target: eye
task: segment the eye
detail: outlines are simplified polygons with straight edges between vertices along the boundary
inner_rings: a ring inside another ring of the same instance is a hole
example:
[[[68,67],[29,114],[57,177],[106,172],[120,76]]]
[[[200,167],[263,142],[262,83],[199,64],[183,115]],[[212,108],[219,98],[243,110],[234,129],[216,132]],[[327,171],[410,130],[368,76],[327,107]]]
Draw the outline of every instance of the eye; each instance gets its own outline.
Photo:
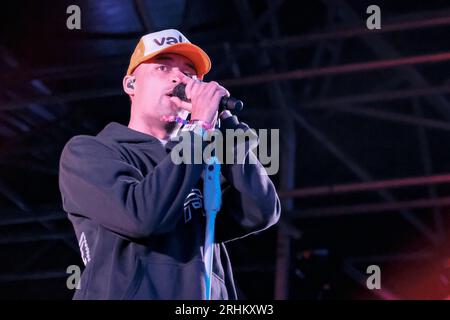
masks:
[[[183,72],[184,74],[190,78],[193,78],[195,75],[188,72]]]
[[[157,67],[157,70],[165,72],[166,71],[168,71],[168,67],[164,65],[161,65]]]

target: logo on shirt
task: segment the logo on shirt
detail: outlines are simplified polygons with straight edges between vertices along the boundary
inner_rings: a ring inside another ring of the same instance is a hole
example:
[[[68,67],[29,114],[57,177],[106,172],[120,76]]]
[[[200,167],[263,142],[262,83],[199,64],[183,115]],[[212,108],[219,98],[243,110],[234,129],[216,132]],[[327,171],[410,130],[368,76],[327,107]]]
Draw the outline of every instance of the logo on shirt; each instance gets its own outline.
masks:
[[[185,202],[184,203],[184,219],[185,223],[189,222],[191,220],[192,216],[192,212],[194,209],[197,210],[203,207],[203,196],[200,190],[195,188],[191,190],[191,191],[186,198]]]
[[[89,263],[91,259],[90,256],[90,252],[86,237],[84,233],[85,232],[82,232],[80,237],[79,244],[81,255],[84,265],[87,265],[88,261]]]

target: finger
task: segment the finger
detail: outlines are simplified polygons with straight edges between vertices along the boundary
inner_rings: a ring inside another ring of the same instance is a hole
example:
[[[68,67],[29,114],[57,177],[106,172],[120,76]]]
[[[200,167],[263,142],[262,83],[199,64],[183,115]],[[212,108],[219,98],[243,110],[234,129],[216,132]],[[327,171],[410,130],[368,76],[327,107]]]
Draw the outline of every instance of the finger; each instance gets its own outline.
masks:
[[[212,98],[212,97],[217,89],[218,89],[218,84],[215,82],[210,82],[205,86],[204,91],[204,93],[206,97]]]
[[[215,91],[211,99],[211,103],[215,106],[219,106],[219,104],[224,94],[224,92],[220,90],[216,90],[218,91]]]
[[[221,97],[227,95],[227,90],[221,86],[216,82],[211,82],[207,85],[209,85],[207,92],[204,93],[210,98],[208,99],[212,99],[212,98],[216,92],[220,92],[221,93]]]
[[[186,84],[188,84],[190,80],[192,80],[191,78],[187,76],[176,68],[173,69],[173,70],[175,74],[180,80],[182,82]]]
[[[192,95],[192,88],[194,84],[195,84],[197,80],[193,79],[192,80],[191,77],[187,83],[185,90],[186,96],[189,99],[191,99]]]
[[[218,83],[214,81],[212,81],[207,84],[211,87],[208,90],[208,91],[211,97],[213,95],[213,91],[210,90],[212,88],[214,88],[214,90],[219,90],[223,93],[222,96],[230,97],[230,95],[229,91]]]
[[[173,96],[169,98],[176,106],[180,108],[188,111],[191,112],[192,108],[192,104],[181,100],[177,97]]]
[[[205,86],[206,86],[205,83],[202,82],[198,80],[193,80],[193,82],[191,86],[190,93],[191,97],[197,97],[203,91]]]
[[[222,86],[219,85],[219,88],[223,91],[225,96],[230,97],[230,93],[227,89]]]
[[[213,81],[209,83],[213,83],[215,84],[217,88],[215,88],[223,93],[222,96],[226,96],[229,97],[230,95],[229,91],[224,87],[222,86],[218,83],[214,81]]]
[[[228,90],[225,89],[220,91],[223,92],[223,95],[221,96],[230,97],[230,94]]]
[[[216,96],[216,94],[220,96],[221,99],[222,97],[227,96],[228,98],[229,94],[228,91],[222,87],[217,87],[213,92],[212,90],[210,97],[212,98],[215,94]]]
[[[178,68],[174,68],[173,71],[181,83],[183,83],[186,85],[185,90],[185,92],[187,99],[191,99],[192,95],[191,93],[192,87],[192,86],[195,81],[191,78],[182,73]]]

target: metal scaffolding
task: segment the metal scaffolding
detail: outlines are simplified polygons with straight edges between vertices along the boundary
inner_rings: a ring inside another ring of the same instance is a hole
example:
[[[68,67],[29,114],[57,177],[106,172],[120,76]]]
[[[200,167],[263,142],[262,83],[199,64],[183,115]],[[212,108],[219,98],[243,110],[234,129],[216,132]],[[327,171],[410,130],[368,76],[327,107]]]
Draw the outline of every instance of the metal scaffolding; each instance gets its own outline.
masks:
[[[365,286],[364,264],[448,258],[447,208],[450,204],[447,186],[450,182],[450,168],[446,166],[439,147],[447,137],[450,126],[450,79],[446,74],[450,59],[450,49],[438,42],[428,51],[400,45],[393,40],[414,32],[445,34],[450,26],[450,8],[426,10],[411,13],[388,15],[381,30],[369,30],[361,23],[362,15],[355,1],[320,0],[324,12],[319,23],[294,32],[285,25],[287,0],[263,1],[258,6],[247,0],[236,0],[229,4],[238,18],[225,17],[240,27],[228,38],[221,37],[234,27],[218,18],[197,25],[194,18],[209,6],[206,1],[199,1],[198,9],[180,0],[183,10],[179,28],[202,40],[217,66],[211,76],[226,87],[241,93],[255,104],[243,112],[242,119],[256,127],[281,128],[280,172],[275,178],[284,213],[273,238],[266,240],[274,245],[276,251],[266,253],[267,260],[263,263],[237,265],[238,274],[257,270],[273,276],[273,291],[267,297],[289,300],[297,289],[291,286],[295,273],[295,249],[302,246],[305,233],[309,235],[308,222],[352,216],[365,216],[388,212],[398,217],[427,243],[424,250],[375,255],[371,252],[340,255],[340,271],[358,284]],[[1,209],[3,214],[0,225],[5,231],[0,237],[0,246],[35,245],[36,251],[16,267],[17,272],[0,269],[0,282],[64,278],[67,274],[58,265],[42,270],[37,267],[38,261],[55,250],[68,255],[66,261],[74,261],[78,246],[55,189],[49,187],[57,181],[59,155],[65,142],[75,134],[96,134],[104,123],[114,99],[126,103],[120,84],[112,86],[107,80],[119,77],[129,59],[129,52],[103,57],[93,56],[84,62],[34,66],[2,44],[0,48],[0,58],[5,66],[0,79],[0,166],[5,169],[0,178]],[[377,133],[391,127],[408,130],[415,149],[408,149],[407,140],[398,140],[406,159],[404,172],[389,176],[380,176],[383,170],[381,142],[363,149],[365,141],[361,137],[358,148],[374,153],[374,164],[366,162],[350,148],[348,141],[355,141],[350,123],[362,124],[366,121]],[[139,35],[159,28],[163,22],[154,20],[148,10],[148,1],[134,0],[135,19],[141,28],[121,33],[81,32],[70,39],[85,44],[107,41],[131,48]],[[47,200],[42,189],[38,195],[15,182],[8,170],[30,174],[34,189],[40,183],[49,190]],[[372,293],[379,299],[398,299],[403,297],[387,286]],[[320,170],[310,173],[316,161],[304,162],[305,153],[316,154]],[[313,176],[325,172],[339,172],[321,180],[318,184]],[[339,130],[325,121],[332,118],[343,122]],[[241,294],[251,298],[252,293],[240,287]],[[60,243],[63,249],[54,249]],[[424,210],[429,218],[423,219]],[[409,193],[413,188],[418,194]],[[364,85],[362,79],[371,84]]]

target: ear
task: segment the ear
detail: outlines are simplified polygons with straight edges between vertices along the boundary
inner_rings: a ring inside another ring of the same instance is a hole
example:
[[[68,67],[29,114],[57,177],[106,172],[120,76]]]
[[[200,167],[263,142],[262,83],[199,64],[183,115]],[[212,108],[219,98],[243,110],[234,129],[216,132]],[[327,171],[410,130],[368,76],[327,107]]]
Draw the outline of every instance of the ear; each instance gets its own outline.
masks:
[[[126,75],[123,79],[123,88],[126,94],[127,93],[130,97],[130,98],[134,96],[135,90],[135,80],[136,80],[135,76],[131,75]]]

